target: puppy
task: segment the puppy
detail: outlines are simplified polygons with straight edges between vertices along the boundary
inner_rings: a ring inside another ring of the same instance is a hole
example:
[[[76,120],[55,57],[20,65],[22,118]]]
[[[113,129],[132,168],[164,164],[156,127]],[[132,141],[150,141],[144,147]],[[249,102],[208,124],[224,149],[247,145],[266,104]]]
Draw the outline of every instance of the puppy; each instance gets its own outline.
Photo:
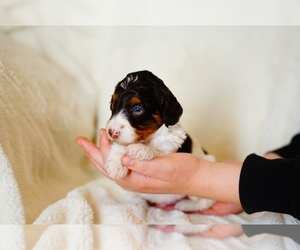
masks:
[[[109,139],[113,142],[110,153],[105,163],[105,168],[110,177],[115,178],[123,178],[127,173],[128,169],[122,166],[120,159],[123,154],[127,154],[132,157],[141,160],[150,160],[157,157],[175,152],[184,152],[193,153],[199,157],[212,161],[214,161],[214,157],[205,153],[186,133],[182,128],[179,122],[183,109],[175,97],[163,82],[163,81],[149,71],[141,71],[128,74],[121,82],[120,81],[117,85],[111,99],[110,108],[112,113],[106,127]],[[175,209],[186,211],[202,210],[211,206],[215,202],[211,200],[195,197],[186,197],[182,195],[166,194],[140,194],[140,196],[153,203],[159,204],[162,206],[175,205]]]

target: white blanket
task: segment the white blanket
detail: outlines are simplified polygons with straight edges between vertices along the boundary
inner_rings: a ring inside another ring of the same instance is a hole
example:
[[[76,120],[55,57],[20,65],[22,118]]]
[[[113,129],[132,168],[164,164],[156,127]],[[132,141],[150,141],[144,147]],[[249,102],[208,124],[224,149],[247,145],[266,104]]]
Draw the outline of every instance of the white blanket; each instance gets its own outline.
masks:
[[[190,237],[183,234],[192,231],[202,230],[204,226],[210,226],[216,224],[239,224],[258,223],[263,224],[296,223],[298,222],[290,216],[268,213],[261,213],[251,216],[244,214],[223,216],[225,217],[197,215],[188,215],[179,211],[166,211],[148,206],[146,202],[132,193],[124,191],[110,180],[101,178],[86,185],[73,190],[66,197],[51,205],[37,218],[34,224],[52,225],[43,230],[43,234],[36,243],[35,249],[44,249],[48,247],[54,249],[81,246],[76,249],[285,249],[297,249],[297,245],[290,239],[277,236],[263,235],[257,236],[252,239],[242,236],[221,241],[213,239]],[[166,233],[148,225],[177,225],[177,231],[170,233]],[[79,224],[79,226],[60,226],[56,224]]]
[[[261,153],[285,143],[300,129],[298,59],[300,55],[299,45],[300,33],[299,28],[201,28],[102,27],[98,28],[58,27],[1,28],[1,36],[7,36],[31,47],[37,54],[10,41],[1,43],[0,102],[1,107],[0,154],[0,228],[1,234],[0,249],[55,249],[259,249],[298,249],[291,239],[277,236],[261,235],[250,238],[243,236],[222,241],[184,236],[181,232],[165,233],[147,225],[160,224],[186,225],[186,230],[197,225],[256,223],[268,224],[299,223],[290,216],[270,213],[230,215],[225,217],[194,215],[188,215],[178,211],[164,211],[148,206],[146,202],[123,190],[111,181],[100,177],[91,169],[84,154],[74,143],[75,137],[79,135],[95,138],[99,127],[103,127],[109,115],[109,100],[115,84],[128,72],[145,68],[151,70],[163,79],[178,98],[184,108],[182,123],[205,147],[219,159],[229,159],[242,160],[245,155],[254,151]]]

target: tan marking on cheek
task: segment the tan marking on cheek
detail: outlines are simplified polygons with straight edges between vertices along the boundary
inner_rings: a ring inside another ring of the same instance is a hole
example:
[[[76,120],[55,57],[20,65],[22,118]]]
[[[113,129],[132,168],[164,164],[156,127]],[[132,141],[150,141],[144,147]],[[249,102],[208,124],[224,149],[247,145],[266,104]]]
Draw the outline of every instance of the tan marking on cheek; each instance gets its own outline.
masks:
[[[145,141],[149,138],[148,137],[156,131],[156,129],[150,128],[146,128],[148,129],[140,130],[136,130],[136,132],[138,136],[138,140]]]
[[[154,122],[148,124],[148,126],[143,128],[144,129],[138,130],[137,128],[136,133],[138,135],[138,139],[142,141],[146,141],[149,137],[150,136],[157,131],[160,126],[162,125],[161,118],[159,115],[153,115],[158,117],[155,118],[156,121],[152,121]]]
[[[161,114],[155,114],[151,116],[155,119],[157,125],[157,129],[163,124],[163,120]]]

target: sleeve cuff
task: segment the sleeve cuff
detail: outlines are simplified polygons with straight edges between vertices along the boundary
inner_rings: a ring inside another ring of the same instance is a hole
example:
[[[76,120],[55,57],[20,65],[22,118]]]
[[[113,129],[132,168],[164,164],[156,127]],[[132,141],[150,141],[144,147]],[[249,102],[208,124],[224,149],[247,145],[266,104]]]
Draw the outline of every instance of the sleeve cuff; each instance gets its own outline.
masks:
[[[289,199],[290,179],[290,174],[292,170],[292,160],[281,159],[269,160],[254,154],[250,154],[245,160],[242,167],[239,184],[239,192],[241,204],[245,212],[249,214],[262,211],[268,211],[286,213],[290,213],[291,207]]]

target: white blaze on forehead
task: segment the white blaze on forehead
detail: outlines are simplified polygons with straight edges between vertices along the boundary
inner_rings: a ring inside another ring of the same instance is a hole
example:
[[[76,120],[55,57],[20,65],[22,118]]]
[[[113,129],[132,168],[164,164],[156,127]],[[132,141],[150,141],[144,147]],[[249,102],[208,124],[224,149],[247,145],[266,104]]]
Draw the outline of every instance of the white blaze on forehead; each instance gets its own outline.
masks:
[[[135,142],[136,137],[137,137],[134,130],[128,121],[122,110],[118,113],[119,114],[114,115],[107,123],[106,129],[107,127],[107,132],[111,129],[119,132],[119,134],[118,138],[114,139],[115,142],[123,145],[125,144],[126,145]]]
[[[128,85],[128,82],[124,80],[122,83],[121,81],[121,85],[120,85],[123,89],[127,89]]]
[[[137,74],[134,78],[133,75],[129,75],[121,82],[120,86],[124,89],[127,89],[128,88],[128,84],[129,82],[133,82],[137,81],[138,77],[138,76]]]

